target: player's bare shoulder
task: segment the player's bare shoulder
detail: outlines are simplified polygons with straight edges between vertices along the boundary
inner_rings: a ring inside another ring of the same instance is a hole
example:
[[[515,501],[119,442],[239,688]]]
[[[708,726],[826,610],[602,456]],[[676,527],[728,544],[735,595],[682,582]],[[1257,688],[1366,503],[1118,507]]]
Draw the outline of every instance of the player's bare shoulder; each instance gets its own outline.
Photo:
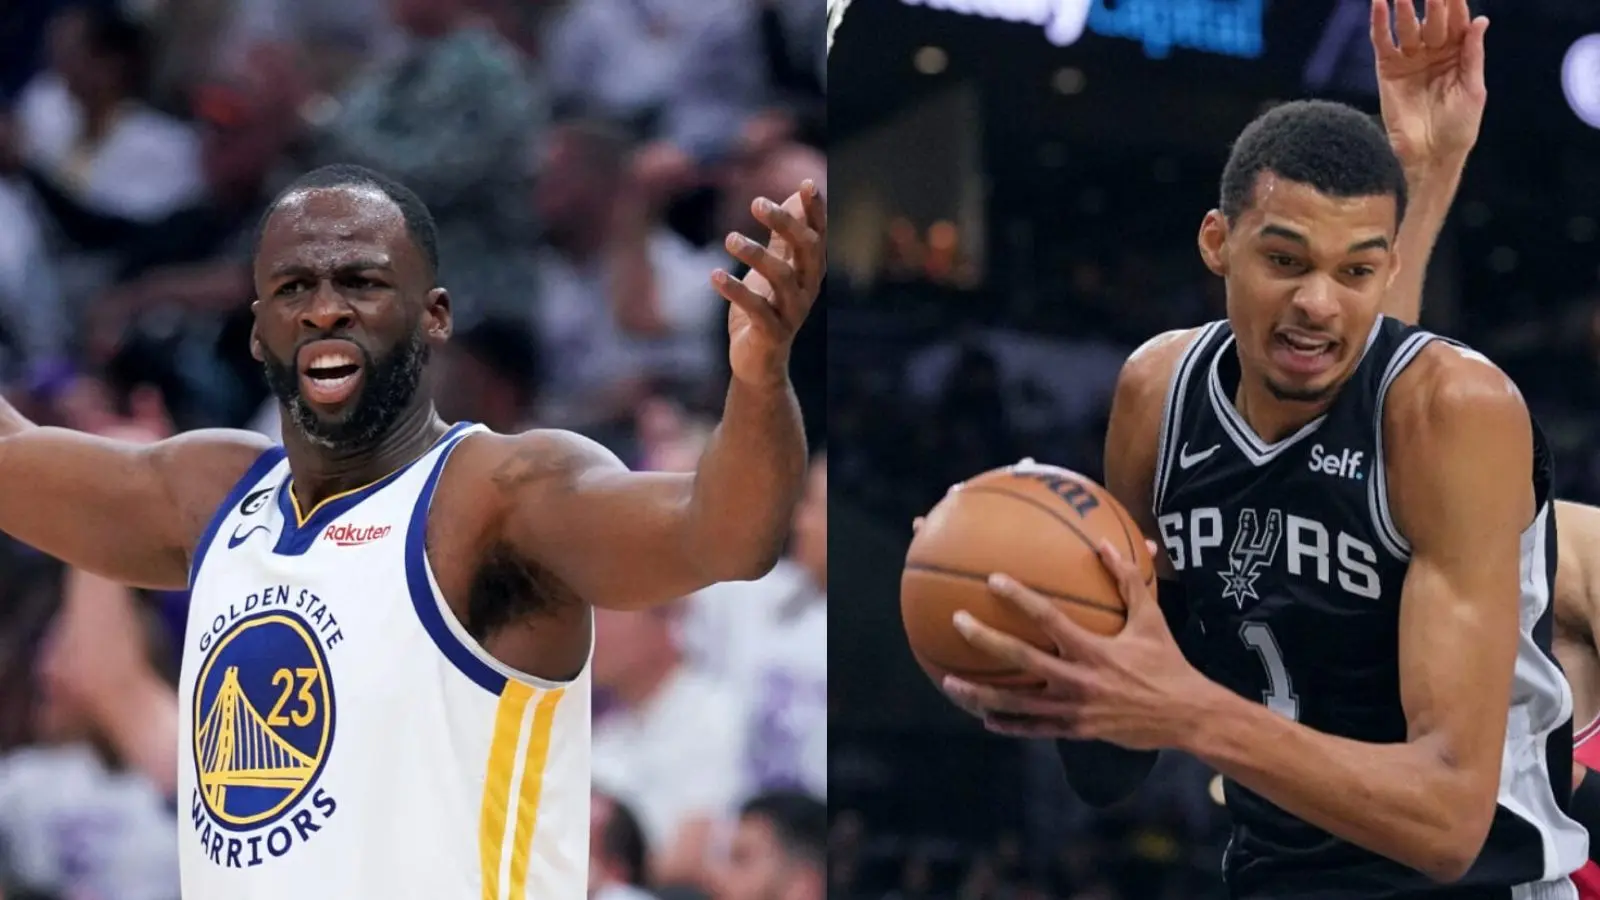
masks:
[[[1480,439],[1520,443],[1532,447],[1532,425],[1524,398],[1511,378],[1484,355],[1469,348],[1438,339],[1428,344],[1395,380],[1384,403],[1384,427],[1386,451],[1397,450],[1403,454],[1408,441],[1442,439],[1447,435],[1476,434]]]
[[[448,498],[443,508],[450,530],[483,536],[498,531],[510,511],[518,507],[544,509],[558,518],[562,495],[570,495],[585,477],[628,471],[618,457],[604,446],[575,432],[553,429],[536,429],[515,434],[481,433],[466,437],[454,452],[451,464],[443,474],[439,494]],[[439,522],[433,521],[429,527],[437,531]]]
[[[1386,487],[1391,511],[1401,532],[1413,541],[1454,533],[1446,497],[1474,496],[1485,509],[1500,509],[1505,524],[1522,528],[1534,515],[1535,439],[1532,420],[1520,391],[1506,374],[1480,353],[1441,340],[1424,346],[1414,361],[1397,376],[1384,401],[1382,434]]]
[[[1114,441],[1119,444],[1126,442],[1135,447],[1149,446],[1153,454],[1167,393],[1171,385],[1173,374],[1183,355],[1204,329],[1190,328],[1164,332],[1146,341],[1125,360],[1117,382],[1111,411],[1112,431],[1108,436],[1108,450]]]
[[[143,450],[178,515],[190,547],[196,546],[210,521],[230,491],[273,444],[269,439],[258,433],[235,429],[200,429],[182,433],[150,445]]]

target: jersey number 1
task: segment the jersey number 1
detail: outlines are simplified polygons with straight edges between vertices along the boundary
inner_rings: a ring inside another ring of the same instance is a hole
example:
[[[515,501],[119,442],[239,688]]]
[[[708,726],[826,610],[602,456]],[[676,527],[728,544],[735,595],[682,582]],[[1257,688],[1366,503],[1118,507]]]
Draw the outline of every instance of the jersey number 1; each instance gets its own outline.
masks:
[[[1285,665],[1280,647],[1269,625],[1258,621],[1249,621],[1241,624],[1240,637],[1260,658],[1266,673],[1267,687],[1262,693],[1263,703],[1268,709],[1293,721],[1298,721],[1298,700],[1294,693],[1291,681]]]

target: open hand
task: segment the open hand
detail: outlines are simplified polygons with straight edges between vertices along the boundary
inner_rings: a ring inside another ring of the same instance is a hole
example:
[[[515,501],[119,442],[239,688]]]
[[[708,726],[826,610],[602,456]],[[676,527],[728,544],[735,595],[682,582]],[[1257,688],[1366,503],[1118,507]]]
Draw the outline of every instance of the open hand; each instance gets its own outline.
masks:
[[[996,659],[1036,675],[1046,683],[1043,688],[1021,690],[987,687],[948,675],[941,686],[954,703],[983,720],[989,731],[1017,737],[1107,741],[1135,751],[1176,747],[1193,728],[1186,718],[1195,695],[1212,684],[1186,661],[1171,634],[1157,602],[1135,564],[1104,542],[1099,549],[1102,562],[1116,579],[1129,611],[1125,626],[1117,636],[1099,636],[1077,625],[1050,600],[1003,575],[990,576],[989,589],[1029,617],[1055,643],[1054,655],[981,623],[964,612],[957,612],[954,624],[970,644]]]
[[[1371,38],[1375,53],[1378,85],[1383,120],[1393,147],[1408,172],[1435,165],[1461,164],[1476,142],[1486,101],[1484,74],[1484,37],[1489,23],[1486,17],[1471,18],[1466,0],[1427,0],[1424,16],[1419,22],[1412,0],[1396,0],[1393,35],[1390,26],[1390,0],[1371,0]]]
[[[725,242],[728,253],[751,267],[741,280],[720,269],[711,275],[716,291],[731,303],[728,322],[730,366],[734,377],[746,383],[767,386],[782,383],[786,378],[791,344],[818,296],[826,268],[826,243],[827,221],[825,203],[816,184],[809,179],[780,205],[760,197],[752,203],[752,213],[772,234],[765,248],[737,233],[729,234]]]

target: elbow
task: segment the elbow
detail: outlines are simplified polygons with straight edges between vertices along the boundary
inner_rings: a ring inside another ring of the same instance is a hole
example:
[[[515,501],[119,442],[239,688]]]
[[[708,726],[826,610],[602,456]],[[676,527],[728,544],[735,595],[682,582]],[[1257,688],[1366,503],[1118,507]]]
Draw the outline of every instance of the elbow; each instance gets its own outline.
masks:
[[[713,550],[704,556],[705,563],[700,567],[708,583],[759,580],[772,571],[781,557],[781,546],[752,546],[748,547],[730,547]]]
[[[1442,815],[1435,821],[1431,837],[1421,849],[1420,858],[1412,864],[1434,881],[1443,884],[1455,883],[1465,877],[1478,858],[1486,841],[1494,815],[1496,800],[1493,786],[1481,796],[1474,796],[1441,811]]]

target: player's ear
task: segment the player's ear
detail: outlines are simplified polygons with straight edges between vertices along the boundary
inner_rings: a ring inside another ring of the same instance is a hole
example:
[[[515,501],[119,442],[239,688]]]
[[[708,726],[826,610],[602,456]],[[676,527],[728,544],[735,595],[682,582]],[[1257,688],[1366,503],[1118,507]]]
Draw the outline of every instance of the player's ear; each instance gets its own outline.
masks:
[[[1198,248],[1203,261],[1209,270],[1219,277],[1226,277],[1228,271],[1227,256],[1225,250],[1228,228],[1227,220],[1220,210],[1214,209],[1206,214],[1202,221],[1197,239]]]
[[[426,321],[425,329],[427,338],[432,341],[441,342],[448,340],[453,332],[453,318],[450,298],[445,288],[437,287],[430,291],[427,297],[425,313]]]
[[[253,322],[251,327],[249,343],[251,355],[258,362],[265,362],[265,352],[258,333],[258,326]],[[257,300],[252,304],[252,308],[261,301]]]

